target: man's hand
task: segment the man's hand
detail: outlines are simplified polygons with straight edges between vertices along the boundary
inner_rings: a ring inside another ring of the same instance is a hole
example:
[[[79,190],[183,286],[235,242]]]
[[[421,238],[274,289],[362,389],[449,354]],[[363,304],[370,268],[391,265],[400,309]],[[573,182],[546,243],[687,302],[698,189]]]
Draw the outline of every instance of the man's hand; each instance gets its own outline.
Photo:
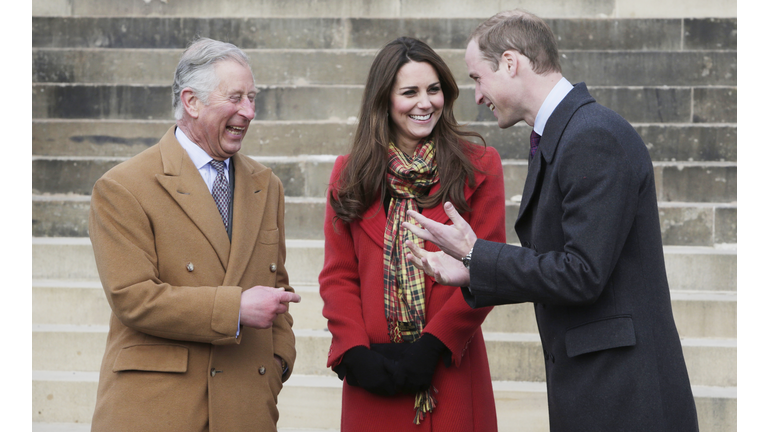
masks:
[[[270,328],[275,318],[280,314],[285,313],[288,309],[288,302],[300,302],[301,298],[298,294],[287,291],[283,288],[277,288],[261,286],[255,286],[241,293],[240,318],[240,324],[244,326],[262,329]]]
[[[409,210],[407,214],[415,219],[423,228],[418,227],[407,222],[402,222],[401,226],[408,229],[415,235],[436,245],[447,254],[456,259],[459,260],[466,256],[473,247],[477,239],[476,235],[468,223],[460,216],[455,208],[450,202],[446,202],[443,207],[453,224],[453,226],[441,224],[430,219],[413,210]]]
[[[433,252],[427,251],[421,248],[416,244],[409,240],[404,242],[411,252],[406,254],[406,259],[413,263],[415,266],[434,278],[439,284],[460,287],[469,286],[470,282],[470,275],[469,270],[464,266],[462,262],[452,257],[441,251],[437,252]]]

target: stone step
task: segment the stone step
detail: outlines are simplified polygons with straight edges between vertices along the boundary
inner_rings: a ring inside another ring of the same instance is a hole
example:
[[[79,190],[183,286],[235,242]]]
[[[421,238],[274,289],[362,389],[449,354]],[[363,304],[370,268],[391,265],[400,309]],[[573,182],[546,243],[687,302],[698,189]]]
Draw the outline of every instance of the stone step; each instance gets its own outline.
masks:
[[[37,119],[73,119],[172,120],[169,85],[65,84],[32,83],[32,118]],[[736,87],[681,87],[659,86],[625,87],[590,86],[590,92],[598,102],[614,110],[632,123],[734,123],[735,117]],[[256,121],[351,120],[358,115],[363,85],[259,86],[260,91],[256,96]],[[460,94],[453,108],[457,120],[461,123],[472,121],[495,121],[491,110],[474,102],[474,86],[460,86]]]
[[[344,18],[348,14],[332,15],[328,18],[305,17],[270,17],[256,13],[254,18],[245,18],[242,10],[238,10],[235,18],[218,18],[226,8],[219,2],[211,15],[200,17],[185,2],[183,18],[164,11],[158,14],[163,16],[120,16],[122,7],[115,5],[107,17],[77,10],[81,17],[45,17],[32,15],[32,48],[129,48],[184,49],[193,38],[198,35],[231,42],[243,49],[380,49],[383,45],[400,36],[408,36],[423,40],[435,49],[466,49],[466,39],[478,24],[499,11],[496,4],[485,8],[474,2],[451,2],[450,7],[440,2],[437,10],[447,14],[468,6],[473,12],[453,17],[431,15],[418,18],[417,4],[410,4],[402,11],[413,17],[388,17],[383,15],[374,17]],[[705,19],[691,18],[693,11],[687,11],[684,19],[596,19],[585,9],[580,9],[581,17],[572,17],[562,3],[558,1],[557,18],[545,19],[557,37],[559,50],[641,50],[646,51],[737,50],[736,17],[719,19],[707,14]],[[516,4],[545,18],[541,7],[531,8]],[[568,7],[581,3],[597,3],[592,0],[577,0],[568,3]],[[438,2],[438,0],[418,2],[423,5]],[[248,3],[247,10],[254,11],[253,3]]]
[[[720,203],[737,202],[737,162],[654,162],[658,196],[661,201]],[[32,156],[33,171],[32,184],[34,194],[45,194],[90,195],[94,183],[106,171],[130,157]],[[271,168],[282,179],[286,196],[299,197],[324,197],[336,155],[268,156],[250,154],[249,156]],[[506,197],[521,195],[527,174],[528,164],[525,160],[503,159]],[[275,142],[273,146],[279,147],[281,143]]]
[[[32,154],[38,156],[115,157],[130,157],[155,144],[174,123],[169,120],[92,120],[32,119]],[[255,121],[251,123],[241,151],[245,154],[268,156],[336,155],[348,153],[356,125],[355,121],[302,121]],[[654,161],[665,162],[720,162],[737,160],[737,129],[735,124],[683,124],[635,123],[634,126],[645,142]],[[468,122],[466,127],[481,134],[488,145],[497,149],[503,159],[526,160],[529,149],[530,126],[521,125],[501,130],[495,122]]]
[[[44,325],[109,326],[110,309],[99,281],[34,280],[32,284],[32,324]],[[679,334],[684,338],[737,338],[736,322],[737,296],[736,292],[672,291],[671,296],[674,315]],[[484,332],[538,333],[532,305],[528,303],[498,306],[488,316],[483,325]],[[294,329],[325,330],[328,324],[322,314],[323,303],[316,285],[293,285],[295,291],[303,297],[300,303],[291,305],[290,311],[294,319]],[[72,314],[71,310],[77,310],[78,314]]]
[[[659,209],[663,244],[667,246],[702,246],[731,245],[737,243],[736,226],[737,208],[735,203],[703,203],[659,202]],[[88,196],[54,195],[52,196],[33,196],[32,209],[32,232],[34,237],[87,237],[87,216],[89,208]],[[325,198],[288,197],[286,199],[285,225],[287,238],[324,239],[323,228],[325,205]],[[506,230],[508,243],[520,243],[513,227],[519,211],[519,194],[506,201]],[[326,180],[311,185],[315,188],[323,188]]]
[[[683,291],[737,292],[736,264],[737,260],[737,248],[688,247],[666,246],[664,250],[668,280],[671,289]],[[89,238],[62,238],[32,237],[32,279],[76,280],[94,280],[99,279]],[[286,240],[287,252],[286,266],[292,285],[317,285],[317,277],[323,265],[323,240]]]
[[[711,203],[728,203],[737,201],[737,162],[732,162],[654,162],[657,196],[660,201]],[[37,195],[63,194],[72,195],[90,195],[94,184],[104,173],[129,157],[86,157],[70,156],[60,157],[32,156],[32,192]],[[246,154],[272,169],[281,179],[287,196],[324,198],[332,169],[337,155],[308,155],[295,157],[263,156],[256,154]],[[528,170],[528,160],[503,160],[505,196],[510,197],[522,194]],[[272,146],[279,146],[280,142],[275,142]]]
[[[32,370],[95,372],[99,370],[104,352],[108,326],[77,326],[56,324],[52,325],[34,324],[32,328]],[[539,336],[535,333],[485,333],[485,338],[492,380],[545,382],[544,361]],[[723,387],[735,387],[737,382],[736,371],[736,339],[694,338],[682,338],[683,349],[692,385]],[[296,374],[333,376],[333,372],[325,366],[332,335],[326,330],[295,329],[297,358],[294,370]]]
[[[562,74],[572,82],[586,81],[591,86],[730,86],[729,92],[721,94],[720,103],[734,105],[731,122],[735,122],[736,51],[708,50],[682,51],[603,51],[561,50]],[[33,48],[33,82],[44,83],[149,85],[168,85],[183,50],[152,49]],[[288,86],[325,85],[364,85],[373,59],[378,50],[342,49],[263,49],[246,51],[258,85]],[[475,84],[468,76],[464,58],[464,49],[437,50],[450,68],[459,84],[465,86]]]
[[[90,423],[95,403],[98,374],[94,372],[79,372],[33,371],[32,394],[33,424],[54,423]],[[338,430],[341,410],[341,382],[335,377],[302,376],[295,374],[287,381],[279,397],[280,420],[277,427],[283,432],[283,428],[313,428]],[[543,383],[493,381],[494,395],[500,432],[548,432],[546,389]],[[736,388],[719,388],[692,386],[694,394],[701,432],[735,432],[737,407]],[[65,429],[47,429],[39,432],[71,432]]]

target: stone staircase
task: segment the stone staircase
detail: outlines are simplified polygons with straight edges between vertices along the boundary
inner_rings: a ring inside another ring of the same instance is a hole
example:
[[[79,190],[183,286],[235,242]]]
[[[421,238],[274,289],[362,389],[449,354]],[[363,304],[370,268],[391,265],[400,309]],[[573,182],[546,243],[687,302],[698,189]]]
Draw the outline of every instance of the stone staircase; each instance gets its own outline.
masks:
[[[505,173],[508,242],[517,243],[513,227],[525,178],[528,126],[499,130],[489,109],[475,106],[463,59],[465,38],[482,20],[507,7],[491,2],[400,1],[360,2],[349,0],[305,1],[286,13],[280,1],[197,0],[187,2],[42,0],[33,4],[32,35],[33,164],[32,193],[32,420],[34,432],[88,431],[95,401],[98,370],[104,348],[110,311],[100,285],[87,232],[87,215],[92,184],[109,168],[156,143],[172,123],[170,84],[176,63],[185,46],[196,34],[233,42],[248,52],[259,89],[256,115],[241,151],[270,166],[283,181],[286,193],[287,266],[292,284],[303,300],[293,307],[298,356],[295,372],[280,395],[280,432],[339,429],[341,383],[325,365],[329,339],[316,279],[322,265],[324,193],[334,158],[347,152],[368,68],[378,48],[398,36],[407,35],[423,39],[440,53],[452,69],[462,90],[455,108],[457,119],[483,135],[502,155]],[[615,18],[620,0],[547,1],[518,5],[546,17],[559,39],[564,75],[573,83],[585,81],[598,101],[625,116],[642,135],[654,160],[665,253],[674,311],[693,387],[702,431],[736,431],[736,170],[736,18],[725,9],[710,8],[703,18],[684,18],[685,11],[642,19]],[[531,304],[496,307],[484,324],[501,431],[548,431],[543,361]],[[650,0],[648,8],[674,10],[659,0]]]

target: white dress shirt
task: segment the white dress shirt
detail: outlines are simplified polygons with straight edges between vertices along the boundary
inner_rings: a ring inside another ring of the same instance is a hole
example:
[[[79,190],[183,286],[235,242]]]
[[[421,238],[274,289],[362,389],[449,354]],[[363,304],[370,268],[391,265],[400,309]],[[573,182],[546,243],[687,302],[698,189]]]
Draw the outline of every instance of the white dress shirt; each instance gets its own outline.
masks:
[[[541,136],[545,127],[546,123],[554,110],[571,90],[572,90],[573,86],[568,80],[562,77],[550,92],[540,108],[535,119],[533,130]]]
[[[200,147],[188,138],[179,127],[176,127],[175,136],[178,141],[187,152],[190,158],[200,173],[210,192],[212,192],[213,183],[217,175],[217,170],[209,163],[214,159],[209,155]],[[224,172],[229,183],[229,169],[230,157],[224,161],[226,168]]]

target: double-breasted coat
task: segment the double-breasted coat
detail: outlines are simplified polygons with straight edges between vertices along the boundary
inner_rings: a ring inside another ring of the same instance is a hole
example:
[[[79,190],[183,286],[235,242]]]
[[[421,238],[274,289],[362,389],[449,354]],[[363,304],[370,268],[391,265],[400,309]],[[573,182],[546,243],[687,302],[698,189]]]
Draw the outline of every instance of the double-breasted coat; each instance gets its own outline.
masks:
[[[546,369],[551,431],[632,431],[677,432],[698,430],[696,411],[680,341],[673,318],[664,260],[652,162],[644,143],[629,123],[614,112],[596,103],[583,83],[576,84],[548,119],[536,154],[531,161],[515,229],[523,247],[478,240],[474,248],[470,272],[471,289],[462,289],[469,303],[476,307],[524,302],[534,302]]]
[[[390,397],[378,396],[343,382],[341,430],[345,432],[364,431],[439,431],[444,432],[495,431],[497,427],[495,406],[485,345],[480,326],[492,308],[471,309],[464,300],[459,288],[439,285],[426,275],[426,324],[422,332],[433,334],[451,350],[451,366],[447,367],[440,361],[431,382],[436,389],[437,408],[419,425],[414,424],[414,394],[403,394]],[[327,365],[332,368],[339,364],[345,352],[353,347],[390,342],[384,310],[383,271],[383,246],[386,216],[377,200],[359,219],[348,224],[334,219],[335,213],[330,205],[326,205],[325,224],[325,263],[319,278],[321,295],[324,302],[323,314],[327,319],[332,338]],[[464,193],[471,211],[463,215],[479,235],[501,242],[505,241],[505,214],[503,173],[498,152],[490,146],[484,149],[473,146],[478,152],[472,157],[476,170],[474,187],[465,186]],[[450,221],[441,205],[421,211],[425,216],[446,223]],[[335,163],[331,177],[332,187],[338,178],[348,156],[340,156]],[[437,247],[427,241],[425,249],[437,252]],[[433,194],[441,187],[438,182],[428,193]]]
[[[230,159],[234,166],[234,187],[231,243],[210,191],[189,157],[174,136],[173,126],[159,143],[107,172],[94,186],[88,225],[100,278],[112,310],[109,333],[99,379],[97,401],[92,426],[92,431],[274,431],[278,416],[277,397],[286,378],[275,364],[274,355],[282,356],[292,371],[296,353],[291,317],[288,313],[278,316],[271,329],[241,328],[237,336],[241,292],[255,285],[282,287],[292,291],[285,268],[284,201],[282,183],[269,169],[238,153]]]

